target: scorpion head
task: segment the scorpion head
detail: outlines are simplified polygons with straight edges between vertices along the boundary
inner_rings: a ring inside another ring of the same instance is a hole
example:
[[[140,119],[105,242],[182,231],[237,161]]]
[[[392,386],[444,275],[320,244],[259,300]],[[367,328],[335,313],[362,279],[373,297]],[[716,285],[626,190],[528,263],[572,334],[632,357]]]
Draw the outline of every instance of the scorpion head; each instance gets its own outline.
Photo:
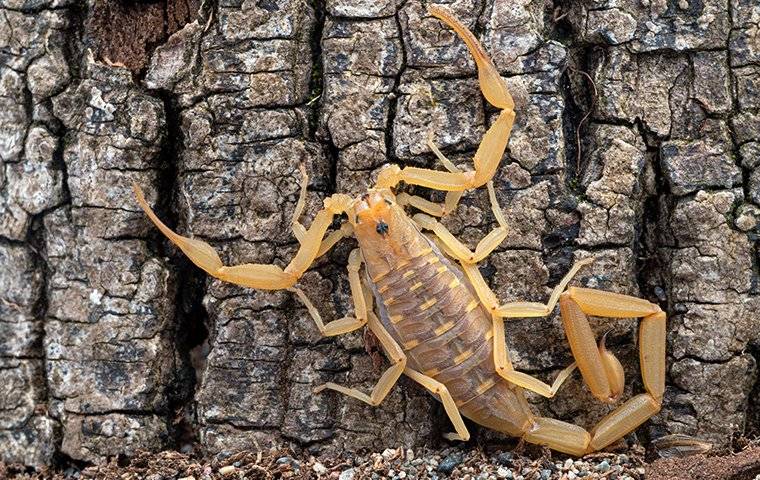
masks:
[[[363,196],[355,200],[349,213],[349,220],[353,227],[354,233],[366,261],[377,269],[382,265],[388,267],[411,256],[417,251],[428,246],[421,245],[419,232],[412,221],[397,202],[394,194],[387,188],[376,188],[370,190]]]
[[[394,221],[394,215],[395,197],[389,189],[381,188],[383,189],[372,189],[355,201],[349,219],[357,233],[361,235],[378,236],[382,239],[389,234],[391,225]]]

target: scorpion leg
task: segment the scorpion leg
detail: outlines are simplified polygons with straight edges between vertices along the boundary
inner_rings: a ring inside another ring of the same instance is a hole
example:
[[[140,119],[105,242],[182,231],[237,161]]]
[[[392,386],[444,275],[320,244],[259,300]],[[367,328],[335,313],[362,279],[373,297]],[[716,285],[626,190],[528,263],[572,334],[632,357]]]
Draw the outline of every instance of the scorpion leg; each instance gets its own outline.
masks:
[[[451,172],[456,172],[460,171],[440,150],[437,146],[434,141],[433,131],[431,130],[428,135],[427,144],[428,146],[447,169]],[[464,191],[449,191],[446,195],[443,207],[443,216],[444,216],[455,211],[461,198],[463,195]]]
[[[508,356],[506,345],[502,318],[519,318],[548,316],[553,310],[562,292],[571,280],[583,266],[591,263],[592,259],[586,259],[575,263],[570,270],[553,290],[548,303],[544,304],[533,302],[516,302],[500,305],[496,296],[485,281],[476,265],[461,263],[463,269],[479,297],[482,304],[491,311],[493,316],[494,346],[494,363],[498,374],[508,381],[548,398],[553,397],[566,379],[570,376],[576,367],[575,361],[559,373],[551,386],[540,380],[528,374],[514,370]]]
[[[450,440],[460,440],[465,441],[469,440],[470,435],[462,418],[458,408],[446,386],[432,378],[410,368],[405,368],[404,373],[412,379],[420,384],[434,394],[439,396],[444,406],[444,408],[457,433],[450,433],[443,435]]]
[[[463,264],[475,264],[487,257],[494,249],[500,245],[507,236],[508,228],[505,217],[497,201],[492,181],[488,181],[487,185],[492,211],[499,225],[486,235],[478,244],[473,252],[463,244],[440,223],[428,215],[422,214],[417,214],[412,218],[421,228],[432,231],[444,245],[446,251]]]
[[[445,216],[455,211],[464,192],[462,191],[448,191],[443,204],[435,203],[418,196],[409,194],[402,192],[397,195],[397,200],[400,205],[410,205],[429,215],[440,217]],[[431,129],[428,136],[427,143],[430,148],[449,172],[461,172],[438,148],[433,141],[433,133]]]
[[[300,289],[292,288],[306,306],[321,333],[326,336],[336,335],[353,331],[368,323],[370,329],[379,339],[388,357],[394,364],[387,369],[369,395],[353,388],[349,388],[330,382],[324,384],[315,388],[313,393],[319,393],[326,389],[331,389],[375,406],[382,402],[403,372],[406,365],[406,357],[403,351],[387,332],[371,311],[372,295],[362,283],[359,273],[362,261],[359,249],[354,249],[349,256],[348,272],[356,318],[346,317],[324,325],[318,312],[314,306]]]
[[[572,374],[576,367],[576,362],[572,363],[558,374],[551,386],[536,378],[525,373],[514,370],[513,366],[509,358],[504,331],[504,322],[500,317],[492,316],[493,328],[494,362],[496,372],[503,378],[509,382],[549,398],[553,397],[567,378]]]
[[[333,231],[324,238],[321,243],[315,258],[319,258],[332,248],[337,243],[344,238],[350,237],[353,233],[353,228],[348,222],[342,222],[340,229]]]
[[[410,195],[404,192],[399,193],[396,197],[398,204],[404,206],[411,206],[427,214],[439,217],[443,217],[456,210],[458,203],[462,196],[462,191],[448,192],[443,204],[433,202],[415,195]]]
[[[495,309],[494,314],[503,318],[515,318],[540,317],[547,316],[553,312],[562,293],[572,279],[583,267],[592,263],[594,258],[588,258],[582,260],[576,261],[570,269],[552,291],[549,300],[545,305],[537,302],[510,302],[499,306]]]
[[[318,311],[302,290],[296,287],[291,287],[288,290],[296,294],[305,306],[320,332],[324,336],[335,336],[353,331],[365,325],[368,320],[368,312],[371,308],[371,302],[368,309],[367,298],[364,293],[359,273],[362,261],[359,249],[354,249],[350,254],[347,268],[352,298],[354,305],[354,317],[347,316],[330,322],[325,325]]]
[[[294,235],[301,244],[307,232],[306,229],[299,221],[305,207],[307,193],[307,189],[309,178],[304,165],[300,163],[299,168],[302,177],[300,187],[299,197],[291,219],[292,230]],[[351,235],[352,229],[350,224],[345,222],[341,224],[341,228],[330,233],[321,242],[316,258],[318,258],[331,249],[338,241]]]
[[[487,131],[473,159],[475,172],[446,172],[414,167],[401,168],[396,165],[391,165],[380,172],[377,181],[377,187],[390,188],[403,181],[407,183],[445,191],[461,191],[480,187],[493,177],[504,153],[515,117],[513,100],[495,66],[473,34],[446,10],[437,6],[429,6],[429,12],[452,28],[466,44],[476,63],[481,91],[488,102],[502,110],[494,123]]]
[[[503,318],[517,318],[544,317],[550,315],[554,309],[562,293],[575,275],[585,266],[594,261],[590,258],[576,262],[552,291],[549,300],[546,304],[535,302],[511,302],[500,305],[496,296],[485,281],[476,265],[464,263],[461,264],[471,283],[475,289],[481,301],[495,316]]]
[[[407,360],[406,356],[401,348],[386,330],[374,314],[370,312],[368,324],[371,331],[377,336],[387,355],[393,364],[385,371],[369,395],[355,388],[350,388],[330,382],[326,383],[315,388],[313,393],[319,393],[326,389],[334,390],[373,406],[379,405],[385,398],[396,383],[405,369]]]
[[[146,201],[142,190],[134,183],[133,188],[138,202],[147,215],[163,234],[183,251],[191,261],[211,275],[224,281],[253,288],[271,290],[285,289],[292,286],[310,266],[321,250],[325,233],[331,224],[333,217],[349,209],[351,198],[346,195],[337,194],[325,199],[325,207],[317,213],[309,229],[304,231],[299,241],[301,245],[296,255],[285,269],[270,264],[247,264],[231,266],[225,266],[216,252],[207,242],[179,235],[167,227],[155,214]]]

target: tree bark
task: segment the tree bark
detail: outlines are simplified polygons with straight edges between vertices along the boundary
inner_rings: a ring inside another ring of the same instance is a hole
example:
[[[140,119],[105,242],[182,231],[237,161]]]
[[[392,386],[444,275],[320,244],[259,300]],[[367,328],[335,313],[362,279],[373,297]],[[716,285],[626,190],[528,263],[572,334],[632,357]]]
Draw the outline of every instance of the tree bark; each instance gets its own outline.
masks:
[[[368,390],[385,367],[373,339],[361,332],[322,340],[303,307],[287,292],[252,291],[212,280],[192,265],[157,232],[137,206],[130,188],[137,181],[168,225],[214,244],[227,264],[254,262],[287,264],[298,246],[288,225],[298,196],[299,164],[305,164],[311,177],[306,222],[329,193],[363,193],[382,164],[439,166],[426,145],[427,132],[456,163],[467,166],[495,112],[480,96],[473,63],[461,41],[426,12],[422,0],[268,0],[254,1],[0,0],[0,267],[0,460],[40,466],[64,458],[97,463],[112,455],[193,445],[209,453],[278,443],[316,452],[440,444],[441,432],[451,429],[439,404],[417,386],[403,379],[381,406],[373,408],[334,393],[312,394],[312,387],[329,380]],[[687,433],[725,446],[736,436],[760,432],[757,367],[760,344],[757,250],[760,189],[760,10],[755,0],[458,0],[447,6],[479,36],[516,98],[517,121],[495,183],[512,231],[482,268],[500,299],[542,301],[575,259],[596,258],[579,276],[576,284],[642,296],[660,304],[669,313],[667,387],[662,412],[637,431],[642,443],[668,433]],[[513,321],[505,326],[515,367],[549,380],[572,360],[557,316]],[[346,240],[300,281],[327,319],[352,311],[345,267],[353,242]],[[531,397],[537,411],[590,428],[610,408],[595,402],[576,375],[552,401]],[[627,373],[627,397],[641,391],[634,320],[593,320],[594,329],[621,358]],[[445,224],[471,247],[494,225],[484,190],[469,194]],[[484,442],[500,436],[472,427]]]

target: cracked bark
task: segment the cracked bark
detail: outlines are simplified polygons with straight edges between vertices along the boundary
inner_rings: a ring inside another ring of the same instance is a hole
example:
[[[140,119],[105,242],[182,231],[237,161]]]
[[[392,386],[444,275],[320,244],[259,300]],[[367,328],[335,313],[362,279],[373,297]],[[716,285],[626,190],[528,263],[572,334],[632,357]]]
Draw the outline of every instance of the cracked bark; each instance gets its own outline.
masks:
[[[448,426],[439,404],[405,379],[379,408],[371,408],[334,394],[311,395],[313,385],[329,380],[369,389],[383,368],[361,333],[321,340],[306,313],[289,294],[252,291],[212,281],[189,265],[149,224],[133,201],[129,186],[136,180],[172,226],[212,242],[227,263],[262,262],[287,263],[297,246],[288,226],[298,193],[298,164],[305,163],[312,177],[306,219],[331,192],[361,193],[379,167],[390,162],[435,166],[424,140],[431,127],[441,148],[458,164],[467,165],[494,113],[480,98],[472,63],[463,45],[415,0],[216,2],[179,1],[135,3],[54,0],[2,0],[0,87],[0,386],[0,460],[37,465],[64,458],[94,462],[139,448],[180,448],[195,441],[206,453],[284,443],[312,451],[440,444],[440,432]],[[760,203],[760,8],[751,0],[659,1],[618,0],[528,1],[461,0],[448,6],[480,36],[517,99],[517,123],[496,181],[498,196],[510,221],[511,235],[482,268],[501,299],[542,300],[574,260],[591,256],[598,260],[578,277],[579,284],[643,296],[658,302],[669,312],[668,384],[662,412],[638,431],[643,442],[667,433],[687,433],[727,445],[733,436],[760,432],[756,359],[759,346],[757,246]],[[516,366],[548,380],[571,360],[559,322],[555,317],[509,322],[508,341]],[[344,269],[351,242],[344,242],[300,282],[327,318],[339,317],[352,308]],[[537,410],[588,427],[609,409],[594,402],[576,377],[551,401],[530,397]],[[594,327],[621,357],[629,380],[628,394],[639,391],[634,321],[594,321]],[[471,246],[494,224],[484,192],[474,192],[445,224]],[[499,436],[480,429],[479,436],[489,442]]]

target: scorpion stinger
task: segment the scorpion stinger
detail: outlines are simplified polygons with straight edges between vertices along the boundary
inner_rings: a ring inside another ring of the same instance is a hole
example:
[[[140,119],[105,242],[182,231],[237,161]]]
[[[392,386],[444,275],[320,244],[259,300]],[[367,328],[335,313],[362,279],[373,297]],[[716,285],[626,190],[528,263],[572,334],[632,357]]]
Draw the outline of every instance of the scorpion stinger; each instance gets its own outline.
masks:
[[[448,172],[412,167],[401,168],[396,165],[390,165],[380,172],[377,182],[377,187],[393,187],[402,181],[406,183],[444,191],[462,191],[480,187],[490,180],[496,171],[506,148],[515,117],[513,100],[504,82],[495,66],[472,33],[446,10],[437,6],[430,6],[429,12],[452,28],[466,44],[476,63],[481,90],[487,101],[501,111],[493,125],[487,130],[473,159],[475,172],[464,172],[451,168],[451,162],[444,163],[448,167]],[[443,157],[435,148],[434,150],[439,157]]]

